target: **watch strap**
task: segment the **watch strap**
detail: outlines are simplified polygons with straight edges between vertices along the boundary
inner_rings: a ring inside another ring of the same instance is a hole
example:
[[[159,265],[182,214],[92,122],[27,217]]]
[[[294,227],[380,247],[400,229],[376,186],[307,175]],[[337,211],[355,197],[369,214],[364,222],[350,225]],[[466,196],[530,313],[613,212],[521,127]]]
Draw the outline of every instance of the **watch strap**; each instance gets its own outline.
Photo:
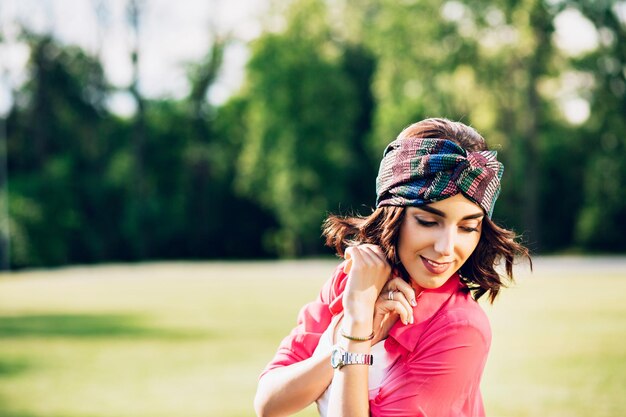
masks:
[[[351,365],[355,364],[360,365],[373,365],[373,354],[358,353],[350,352],[345,351],[343,358],[343,365]]]

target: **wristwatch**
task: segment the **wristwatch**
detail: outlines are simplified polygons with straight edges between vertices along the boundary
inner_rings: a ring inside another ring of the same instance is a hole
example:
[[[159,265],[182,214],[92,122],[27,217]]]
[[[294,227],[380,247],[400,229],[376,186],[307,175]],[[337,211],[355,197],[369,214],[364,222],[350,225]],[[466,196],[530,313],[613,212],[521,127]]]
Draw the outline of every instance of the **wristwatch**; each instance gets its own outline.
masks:
[[[358,353],[348,352],[339,346],[334,346],[332,351],[330,360],[331,362],[331,366],[335,369],[340,369],[346,365],[352,365],[356,364],[363,365],[373,365],[373,354]]]

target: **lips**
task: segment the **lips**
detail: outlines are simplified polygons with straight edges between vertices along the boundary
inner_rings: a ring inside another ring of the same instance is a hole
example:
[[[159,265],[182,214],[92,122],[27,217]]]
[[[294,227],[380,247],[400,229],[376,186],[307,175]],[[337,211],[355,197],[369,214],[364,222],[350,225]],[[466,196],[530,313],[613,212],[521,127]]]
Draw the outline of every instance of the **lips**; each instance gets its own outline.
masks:
[[[447,271],[450,266],[451,266],[452,262],[444,263],[439,263],[423,257],[424,256],[420,256],[421,259],[426,269],[433,274],[437,275],[442,274]]]

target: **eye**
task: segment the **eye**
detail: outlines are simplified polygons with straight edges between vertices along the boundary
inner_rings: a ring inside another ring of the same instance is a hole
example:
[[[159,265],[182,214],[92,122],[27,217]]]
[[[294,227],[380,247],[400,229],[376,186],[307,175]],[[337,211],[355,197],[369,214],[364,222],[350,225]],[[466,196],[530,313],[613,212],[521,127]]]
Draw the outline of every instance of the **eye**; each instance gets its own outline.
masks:
[[[422,226],[427,227],[432,227],[437,225],[437,222],[433,221],[429,221],[423,220],[418,217],[416,217],[417,222]]]
[[[481,224],[481,222],[476,223],[478,224],[472,224],[474,223],[469,224],[465,224],[458,227],[463,231],[468,233],[475,232],[479,232],[479,228]]]

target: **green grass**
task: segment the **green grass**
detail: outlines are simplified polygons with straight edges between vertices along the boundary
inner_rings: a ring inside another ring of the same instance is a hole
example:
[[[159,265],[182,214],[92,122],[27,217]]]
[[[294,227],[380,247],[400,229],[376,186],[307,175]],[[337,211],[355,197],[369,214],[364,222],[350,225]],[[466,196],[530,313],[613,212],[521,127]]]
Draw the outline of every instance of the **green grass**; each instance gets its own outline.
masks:
[[[107,266],[24,272],[0,275],[0,417],[68,417],[253,416],[252,402],[258,374],[292,326],[300,306],[314,297],[335,266],[333,261],[222,263],[179,263]],[[488,413],[491,417],[556,416],[626,416],[626,326],[626,260],[587,260],[575,258],[539,259],[533,276],[521,267],[517,286],[505,290],[494,306],[484,305],[492,321],[494,339],[482,386]],[[299,414],[300,417],[317,415],[313,407]]]

